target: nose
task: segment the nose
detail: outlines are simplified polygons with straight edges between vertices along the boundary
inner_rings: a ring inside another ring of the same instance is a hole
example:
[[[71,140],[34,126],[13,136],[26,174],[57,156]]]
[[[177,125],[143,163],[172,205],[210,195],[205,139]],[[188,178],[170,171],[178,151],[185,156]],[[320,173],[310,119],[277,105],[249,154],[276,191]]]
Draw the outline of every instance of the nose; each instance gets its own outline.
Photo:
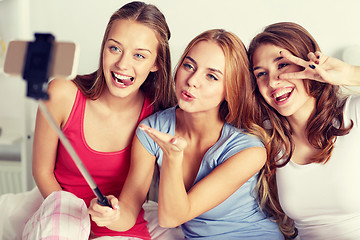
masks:
[[[121,54],[115,64],[119,69],[128,69],[130,65],[131,58],[126,54],[124,53],[125,54]]]
[[[271,87],[275,87],[279,84],[281,80],[279,78],[279,74],[277,73],[272,73],[274,74],[270,74],[269,79],[269,86]]]
[[[200,84],[200,77],[199,73],[195,72],[194,72],[188,77],[187,82],[190,87],[198,88]]]

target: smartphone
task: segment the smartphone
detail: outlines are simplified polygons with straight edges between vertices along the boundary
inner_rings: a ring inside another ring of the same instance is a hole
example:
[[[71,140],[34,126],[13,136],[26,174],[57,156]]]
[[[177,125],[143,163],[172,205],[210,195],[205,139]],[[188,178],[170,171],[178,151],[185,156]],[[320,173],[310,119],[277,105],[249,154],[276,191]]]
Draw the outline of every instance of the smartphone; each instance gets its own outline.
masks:
[[[50,62],[49,71],[49,78],[60,78],[73,79],[76,75],[78,63],[79,52],[78,48],[76,44],[72,42],[54,42],[52,57]],[[15,40],[10,42],[7,49],[4,65],[4,72],[10,75],[21,76],[23,75],[24,68],[26,55],[27,51],[28,41]]]

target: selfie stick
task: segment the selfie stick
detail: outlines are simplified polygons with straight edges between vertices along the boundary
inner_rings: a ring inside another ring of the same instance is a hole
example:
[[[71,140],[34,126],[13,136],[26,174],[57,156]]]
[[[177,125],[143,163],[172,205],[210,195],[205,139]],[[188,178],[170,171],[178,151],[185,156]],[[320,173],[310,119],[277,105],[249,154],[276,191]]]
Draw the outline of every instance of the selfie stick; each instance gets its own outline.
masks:
[[[103,206],[111,206],[108,200],[101,192],[69,141],[56,123],[52,117],[43,101],[49,99],[49,95],[46,93],[49,76],[49,68],[51,64],[53,45],[55,39],[53,35],[49,34],[45,34],[35,33],[35,41],[28,44],[23,73],[23,77],[27,82],[27,96],[38,100],[39,107],[45,117],[56,132],[61,142],[72,158],[75,164],[96,196],[99,204]]]

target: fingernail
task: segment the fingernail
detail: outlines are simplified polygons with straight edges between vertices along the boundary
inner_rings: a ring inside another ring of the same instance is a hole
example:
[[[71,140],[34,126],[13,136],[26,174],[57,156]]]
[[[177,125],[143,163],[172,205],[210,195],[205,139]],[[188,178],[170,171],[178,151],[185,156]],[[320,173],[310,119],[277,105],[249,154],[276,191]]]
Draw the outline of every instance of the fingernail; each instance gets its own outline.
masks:
[[[175,138],[171,139],[171,143],[174,144],[178,143],[177,142],[177,140],[178,139]]]
[[[118,210],[120,209],[119,205],[116,204],[114,207],[117,211]]]
[[[319,63],[319,61],[314,61],[316,62],[314,63],[318,65]]]
[[[315,69],[316,68],[315,65],[311,65],[313,64],[309,65],[310,68]]]

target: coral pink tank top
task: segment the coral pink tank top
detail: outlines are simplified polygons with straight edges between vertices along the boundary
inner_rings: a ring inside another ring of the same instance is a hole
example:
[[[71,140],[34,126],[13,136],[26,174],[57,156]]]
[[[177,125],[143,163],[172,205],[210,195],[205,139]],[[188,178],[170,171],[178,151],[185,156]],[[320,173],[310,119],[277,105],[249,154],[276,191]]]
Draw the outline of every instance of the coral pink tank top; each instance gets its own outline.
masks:
[[[130,145],[124,149],[116,152],[102,152],[96,151],[90,148],[85,141],[83,124],[84,120],[84,115],[87,98],[78,90],[76,96],[74,104],[68,120],[63,129],[63,131],[92,177],[102,193],[105,195],[110,195],[119,196],[129,170],[131,149]],[[72,193],[84,200],[87,206],[95,196],[93,192],[77,168],[70,156],[67,152],[63,145],[59,142],[55,171],[55,175],[57,180],[64,190]],[[142,208],[135,224],[135,226],[126,232],[119,232],[113,231],[105,227],[98,227],[95,222],[91,222],[91,229],[94,234],[98,236],[124,236],[137,237],[143,239],[151,239],[147,227],[147,222],[143,219],[144,212]],[[144,104],[138,120],[138,123],[153,112],[153,108],[150,103],[149,99],[145,98]]]

